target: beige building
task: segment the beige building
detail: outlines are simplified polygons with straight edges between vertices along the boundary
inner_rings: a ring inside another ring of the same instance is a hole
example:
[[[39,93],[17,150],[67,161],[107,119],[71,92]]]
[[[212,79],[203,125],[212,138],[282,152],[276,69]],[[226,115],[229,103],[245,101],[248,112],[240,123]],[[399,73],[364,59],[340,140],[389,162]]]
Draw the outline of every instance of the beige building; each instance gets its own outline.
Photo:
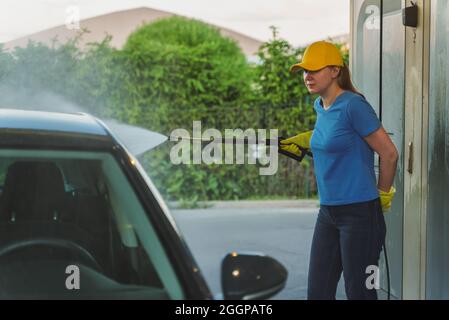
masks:
[[[106,35],[112,35],[111,45],[116,48],[121,48],[124,44],[130,34],[142,25],[160,19],[176,15],[175,14],[163,11],[143,7],[134,9],[126,10],[102,15],[80,21],[79,25],[81,29],[86,29],[90,31],[83,35],[81,46],[90,42],[97,42],[103,40]],[[76,36],[80,31],[76,29],[72,30],[63,25],[52,28],[42,31],[11,41],[4,43],[4,49],[10,49],[17,46],[22,47],[26,46],[29,40],[50,44],[56,37],[60,42],[64,42]],[[234,39],[240,46],[245,55],[250,56],[255,54],[262,42],[258,40],[232,30],[215,26],[219,29],[222,35]]]

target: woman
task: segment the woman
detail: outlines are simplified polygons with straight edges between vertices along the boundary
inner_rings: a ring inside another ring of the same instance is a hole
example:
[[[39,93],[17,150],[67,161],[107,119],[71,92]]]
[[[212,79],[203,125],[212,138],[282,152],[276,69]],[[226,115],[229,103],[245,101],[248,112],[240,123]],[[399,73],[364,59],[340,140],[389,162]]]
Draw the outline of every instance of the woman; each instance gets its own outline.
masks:
[[[302,61],[291,68],[292,73],[303,69],[303,79],[310,93],[319,95],[314,104],[317,117],[314,130],[281,141],[281,149],[297,154],[301,152],[298,146],[312,150],[320,203],[320,208],[315,227],[311,251],[308,280],[308,299],[335,299],[337,285],[342,272],[344,277],[347,299],[378,299],[373,280],[386,232],[383,213],[389,209],[396,189],[392,187],[399,153],[382,126],[371,106],[352,84],[349,71],[337,47],[327,42],[321,41],[312,44],[306,49]],[[378,153],[380,160],[380,171],[377,183],[374,168],[374,152]]]

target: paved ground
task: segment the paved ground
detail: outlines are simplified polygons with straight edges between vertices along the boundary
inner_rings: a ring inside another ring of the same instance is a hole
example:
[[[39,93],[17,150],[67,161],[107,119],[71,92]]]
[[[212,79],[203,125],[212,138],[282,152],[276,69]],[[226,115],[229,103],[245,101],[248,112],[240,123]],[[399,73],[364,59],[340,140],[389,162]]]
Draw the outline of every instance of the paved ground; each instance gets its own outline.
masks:
[[[220,278],[220,267],[222,258],[228,253],[233,251],[242,252],[262,252],[275,258],[287,268],[289,275],[286,288],[273,299],[306,299],[309,254],[313,230],[318,210],[318,206],[316,201],[303,202],[299,201],[246,201],[244,202],[222,202],[214,203],[212,207],[205,209],[196,209],[188,210],[172,209],[173,214],[205,277],[215,295],[221,293]],[[344,291],[341,280],[336,299],[345,299]]]

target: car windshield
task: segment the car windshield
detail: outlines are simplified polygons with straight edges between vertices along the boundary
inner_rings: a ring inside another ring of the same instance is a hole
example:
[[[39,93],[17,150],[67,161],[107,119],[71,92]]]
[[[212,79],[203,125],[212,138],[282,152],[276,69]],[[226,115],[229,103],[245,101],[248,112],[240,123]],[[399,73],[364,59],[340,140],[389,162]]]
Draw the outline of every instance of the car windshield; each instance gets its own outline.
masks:
[[[0,150],[0,298],[110,298],[155,299],[183,299],[184,295],[175,273],[143,207],[117,161],[111,154],[99,152],[32,150],[5,150]]]

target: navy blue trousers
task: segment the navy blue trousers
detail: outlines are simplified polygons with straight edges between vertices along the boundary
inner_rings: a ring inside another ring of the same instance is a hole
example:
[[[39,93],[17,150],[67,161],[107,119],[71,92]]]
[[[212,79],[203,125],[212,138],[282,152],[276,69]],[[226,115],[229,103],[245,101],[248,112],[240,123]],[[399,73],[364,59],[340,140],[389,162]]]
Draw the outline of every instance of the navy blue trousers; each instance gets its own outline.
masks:
[[[385,222],[379,198],[374,200],[346,205],[331,206],[321,205],[315,227],[311,250],[308,279],[308,300],[334,300],[338,283],[343,271],[347,298],[351,300],[377,300],[377,291],[367,284],[374,282],[367,278],[375,273],[370,271],[373,267],[378,265],[381,250],[385,240],[386,230]]]

